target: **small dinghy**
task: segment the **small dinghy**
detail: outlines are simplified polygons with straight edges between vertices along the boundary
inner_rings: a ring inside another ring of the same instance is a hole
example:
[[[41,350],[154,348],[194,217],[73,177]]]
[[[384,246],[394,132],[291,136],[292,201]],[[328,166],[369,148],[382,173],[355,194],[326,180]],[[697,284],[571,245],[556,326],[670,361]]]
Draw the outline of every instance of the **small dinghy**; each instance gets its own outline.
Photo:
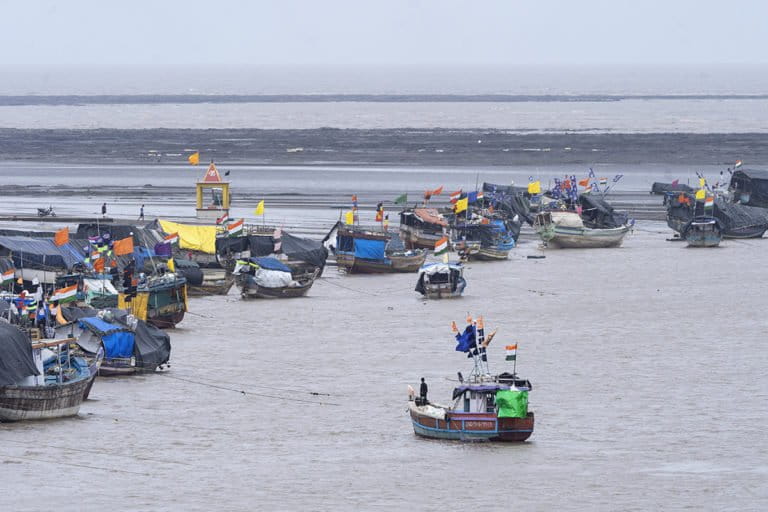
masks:
[[[432,299],[453,298],[460,297],[466,287],[466,281],[463,276],[464,266],[458,263],[429,263],[422,266],[419,272],[418,278],[415,290],[426,298]]]
[[[300,275],[293,275],[290,268],[275,258],[267,257],[253,257],[248,260],[238,260],[233,273],[237,285],[240,289],[242,298],[288,298],[305,296],[320,273],[320,269],[316,269],[310,273],[304,273]]]

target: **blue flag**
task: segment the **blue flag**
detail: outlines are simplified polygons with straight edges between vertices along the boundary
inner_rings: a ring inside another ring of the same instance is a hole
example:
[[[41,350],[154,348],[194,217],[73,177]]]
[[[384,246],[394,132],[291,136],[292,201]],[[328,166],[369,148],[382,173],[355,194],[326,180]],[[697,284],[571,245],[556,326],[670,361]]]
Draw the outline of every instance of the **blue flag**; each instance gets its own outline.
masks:
[[[458,343],[455,349],[457,351],[464,352],[468,352],[476,347],[476,336],[475,327],[469,324],[465,329],[463,333],[455,335],[456,339]]]

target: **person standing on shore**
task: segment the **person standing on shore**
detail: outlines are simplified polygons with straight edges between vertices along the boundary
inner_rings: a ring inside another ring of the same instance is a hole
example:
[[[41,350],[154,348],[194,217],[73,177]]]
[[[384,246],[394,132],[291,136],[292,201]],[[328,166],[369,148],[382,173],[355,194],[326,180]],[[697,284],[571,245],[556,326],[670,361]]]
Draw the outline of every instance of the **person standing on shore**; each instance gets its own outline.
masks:
[[[107,207],[106,202],[104,202],[101,207],[101,211],[102,217],[106,217],[107,211]]]
[[[138,219],[142,221],[145,220],[144,217],[144,204],[142,204],[140,208],[140,213]]]

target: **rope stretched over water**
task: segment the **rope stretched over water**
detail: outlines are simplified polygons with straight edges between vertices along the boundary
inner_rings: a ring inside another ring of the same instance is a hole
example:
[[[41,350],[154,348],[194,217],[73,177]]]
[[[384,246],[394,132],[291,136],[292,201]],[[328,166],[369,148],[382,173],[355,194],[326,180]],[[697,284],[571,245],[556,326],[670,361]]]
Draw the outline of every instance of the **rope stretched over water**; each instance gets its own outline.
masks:
[[[54,459],[42,459],[26,456],[17,456],[4,454],[0,454],[0,457],[3,457],[25,461],[33,461],[54,464],[58,466],[70,466],[96,470],[145,476],[150,476],[150,473],[132,471],[128,470],[81,464]]]
[[[327,280],[322,280],[318,279],[317,282],[327,283],[328,284],[339,287],[340,288],[359,293],[365,294],[371,296],[379,296],[379,294],[364,291],[352,288]]]
[[[171,375],[167,373],[160,373],[168,378],[199,385],[212,388],[217,389],[235,392],[245,395],[250,395],[265,398],[270,398],[280,400],[314,404],[319,405],[327,405],[340,406],[341,404],[332,402],[316,401],[298,398],[293,398],[254,392],[241,389],[232,388],[204,382],[197,380],[188,379]]]

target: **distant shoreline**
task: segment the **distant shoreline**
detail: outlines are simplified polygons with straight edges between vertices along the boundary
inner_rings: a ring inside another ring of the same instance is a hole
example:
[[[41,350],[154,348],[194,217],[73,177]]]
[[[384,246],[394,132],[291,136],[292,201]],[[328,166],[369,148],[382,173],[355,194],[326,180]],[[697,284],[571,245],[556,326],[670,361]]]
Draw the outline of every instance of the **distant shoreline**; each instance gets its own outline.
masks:
[[[118,104],[127,105],[137,104],[258,103],[316,103],[339,102],[404,103],[453,103],[457,102],[486,103],[559,102],[614,102],[630,100],[763,100],[768,99],[768,94],[559,94],[544,95],[526,94],[250,94],[246,95],[230,94],[177,94],[95,95],[31,95],[0,95],[0,106],[27,106],[38,105],[61,106]]]

